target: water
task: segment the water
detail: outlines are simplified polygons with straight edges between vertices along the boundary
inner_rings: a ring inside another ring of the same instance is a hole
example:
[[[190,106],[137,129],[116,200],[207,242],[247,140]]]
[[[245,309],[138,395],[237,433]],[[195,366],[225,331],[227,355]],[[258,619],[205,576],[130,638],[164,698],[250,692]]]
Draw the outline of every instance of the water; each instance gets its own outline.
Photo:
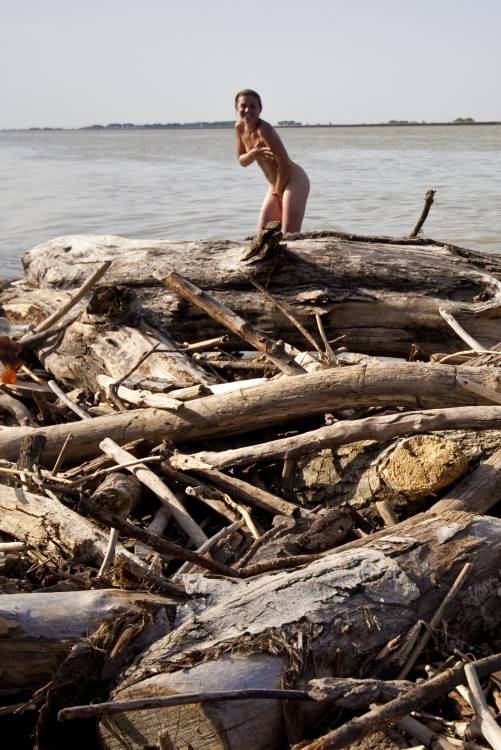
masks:
[[[241,239],[253,232],[266,185],[257,165],[242,170],[235,158],[232,130],[212,130],[0,132],[0,255],[3,277],[22,275],[21,256],[29,247],[59,235],[78,233],[115,234],[137,238],[198,239]],[[501,252],[501,126],[468,126],[281,129],[281,135],[291,156],[307,170],[312,184],[303,230],[331,229],[363,234],[404,235],[410,231],[420,214],[428,187],[438,192],[425,226],[426,236],[483,251]]]

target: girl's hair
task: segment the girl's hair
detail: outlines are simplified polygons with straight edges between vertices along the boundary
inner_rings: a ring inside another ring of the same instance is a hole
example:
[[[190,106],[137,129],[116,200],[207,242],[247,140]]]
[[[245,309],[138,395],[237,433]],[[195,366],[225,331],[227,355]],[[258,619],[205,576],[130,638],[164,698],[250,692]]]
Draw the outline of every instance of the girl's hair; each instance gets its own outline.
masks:
[[[253,96],[257,101],[260,108],[262,108],[262,104],[260,96],[256,91],[249,89],[243,89],[236,94],[235,99],[235,107],[237,106],[239,98],[242,96]]]

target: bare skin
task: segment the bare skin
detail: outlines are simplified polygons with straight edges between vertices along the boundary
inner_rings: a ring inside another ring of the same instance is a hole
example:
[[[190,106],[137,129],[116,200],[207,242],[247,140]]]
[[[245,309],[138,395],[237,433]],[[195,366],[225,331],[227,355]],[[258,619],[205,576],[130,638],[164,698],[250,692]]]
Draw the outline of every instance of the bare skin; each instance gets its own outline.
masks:
[[[236,108],[239,118],[235,126],[236,138],[236,154],[241,166],[246,167],[256,161],[262,170],[268,183],[268,189],[261,208],[257,228],[259,233],[268,221],[281,221],[283,232],[300,232],[309,191],[309,180],[304,170],[290,159],[280,137],[271,125],[260,118],[261,108],[257,99],[251,95],[243,95],[238,98]]]

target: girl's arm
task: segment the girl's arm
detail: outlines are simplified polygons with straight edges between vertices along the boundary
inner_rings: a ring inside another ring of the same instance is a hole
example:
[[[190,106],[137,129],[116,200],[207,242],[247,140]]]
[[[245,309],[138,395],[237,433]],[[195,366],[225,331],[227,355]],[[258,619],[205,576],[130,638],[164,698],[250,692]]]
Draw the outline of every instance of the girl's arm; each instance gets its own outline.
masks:
[[[255,148],[247,152],[241,136],[241,127],[240,123],[236,123],[235,127],[236,139],[236,155],[239,162],[241,166],[246,167],[254,162],[258,155],[258,150]]]
[[[253,163],[260,155],[267,159],[275,160],[271,151],[267,145],[261,141],[258,142],[255,147],[247,151],[241,135],[241,126],[238,122],[235,126],[236,138],[236,152],[237,158],[241,166],[246,167]]]
[[[274,188],[273,194],[277,195],[281,198],[290,177],[290,160],[286,150],[280,138],[273,127],[266,122],[262,122],[259,131],[260,136],[273,155],[277,165],[277,176]]]

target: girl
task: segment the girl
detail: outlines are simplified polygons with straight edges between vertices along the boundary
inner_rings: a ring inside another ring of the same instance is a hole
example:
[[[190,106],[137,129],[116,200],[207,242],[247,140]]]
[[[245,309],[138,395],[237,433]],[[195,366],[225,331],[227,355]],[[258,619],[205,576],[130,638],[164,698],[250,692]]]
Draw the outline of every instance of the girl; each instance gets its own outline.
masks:
[[[260,119],[262,107],[260,96],[254,90],[246,89],[239,92],[235,98],[235,108],[239,119],[235,125],[236,135],[236,153],[241,166],[246,167],[256,161],[263,171],[268,183],[268,190],[261,208],[258,224],[258,234],[268,221],[280,221],[284,232],[300,232],[310,185],[308,177],[303,169],[290,159],[280,138],[274,128],[268,123]]]

